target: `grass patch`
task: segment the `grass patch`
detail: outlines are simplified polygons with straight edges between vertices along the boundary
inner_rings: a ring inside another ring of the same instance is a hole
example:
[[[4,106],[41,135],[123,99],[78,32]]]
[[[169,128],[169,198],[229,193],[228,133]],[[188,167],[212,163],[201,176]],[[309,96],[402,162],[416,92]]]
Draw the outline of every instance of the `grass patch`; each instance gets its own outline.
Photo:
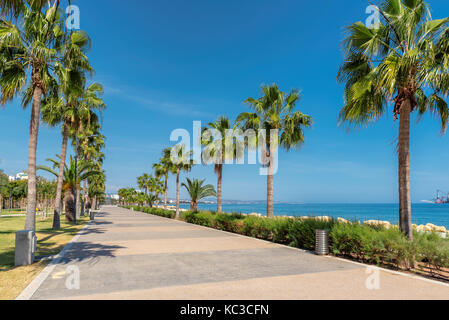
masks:
[[[25,217],[5,217],[0,219],[0,300],[13,299],[19,294],[45,266],[48,262],[42,261],[29,266],[14,267],[15,231],[23,230],[25,223]],[[53,255],[59,253],[64,247],[89,220],[87,216],[79,218],[76,225],[66,222],[64,217],[61,218],[61,230],[52,230],[52,216],[44,218],[36,216],[36,235],[38,240],[36,256],[40,256]]]

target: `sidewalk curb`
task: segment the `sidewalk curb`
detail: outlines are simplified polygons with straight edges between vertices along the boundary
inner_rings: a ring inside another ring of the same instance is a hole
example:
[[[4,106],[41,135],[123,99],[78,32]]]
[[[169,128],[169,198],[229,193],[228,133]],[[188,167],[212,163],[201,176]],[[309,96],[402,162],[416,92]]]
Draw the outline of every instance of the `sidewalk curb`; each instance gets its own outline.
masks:
[[[92,221],[89,221],[67,244],[51,261],[32,281],[14,300],[30,300],[34,294],[39,288],[42,284],[53,271],[57,264],[61,261],[65,254],[73,245],[73,243],[77,241],[80,237],[82,232],[90,225]]]

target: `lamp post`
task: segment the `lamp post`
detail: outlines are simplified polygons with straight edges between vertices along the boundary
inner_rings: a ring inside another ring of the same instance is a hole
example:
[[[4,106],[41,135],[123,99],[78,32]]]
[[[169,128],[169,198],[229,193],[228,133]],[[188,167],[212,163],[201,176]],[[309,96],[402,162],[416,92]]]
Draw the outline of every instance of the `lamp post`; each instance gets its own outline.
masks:
[[[75,155],[75,168],[74,187],[74,210],[75,208],[74,217],[74,223],[76,226],[77,222],[77,175],[78,175],[77,171],[78,149],[78,139],[76,135],[75,137],[75,145],[76,150]]]

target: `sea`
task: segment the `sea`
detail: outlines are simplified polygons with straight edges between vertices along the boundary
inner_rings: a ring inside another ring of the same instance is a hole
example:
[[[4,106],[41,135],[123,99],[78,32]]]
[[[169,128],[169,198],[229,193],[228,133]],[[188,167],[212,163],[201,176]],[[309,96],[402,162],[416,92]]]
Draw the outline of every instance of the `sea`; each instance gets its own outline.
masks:
[[[275,216],[330,216],[334,218],[340,217],[352,221],[379,220],[388,221],[393,224],[398,224],[398,204],[336,204],[305,204],[283,203],[275,203],[274,208]],[[418,225],[430,223],[449,228],[449,204],[415,203],[412,206],[412,222]],[[246,213],[251,213],[256,212],[265,215],[266,211],[266,207],[265,203],[259,203],[243,204],[223,204],[221,209],[225,212]],[[207,210],[216,211],[216,204],[205,204],[201,203],[198,205],[200,210]],[[181,204],[181,208],[189,208],[189,204]]]

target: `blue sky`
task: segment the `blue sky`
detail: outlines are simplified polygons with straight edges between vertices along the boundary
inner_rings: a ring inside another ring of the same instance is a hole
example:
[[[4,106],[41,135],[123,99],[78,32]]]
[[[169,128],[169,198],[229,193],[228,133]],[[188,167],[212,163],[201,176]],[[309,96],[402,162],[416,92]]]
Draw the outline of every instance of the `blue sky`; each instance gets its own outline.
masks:
[[[315,119],[313,128],[306,131],[306,143],[300,150],[280,153],[278,173],[275,177],[275,200],[302,202],[397,202],[397,163],[395,145],[398,127],[390,110],[381,120],[367,127],[349,133],[337,125],[338,114],[343,102],[343,87],[336,83],[336,74],[342,59],[341,42],[345,26],[356,21],[365,21],[368,0],[317,1],[287,0],[229,1],[193,0],[141,1],[125,2],[117,0],[71,1],[81,8],[81,28],[91,36],[93,44],[89,57],[97,73],[94,79],[105,86],[104,99],[108,106],[103,122],[107,142],[105,168],[107,172],[107,192],[115,192],[119,187],[135,186],[137,175],[151,171],[151,165],[159,159],[163,148],[170,145],[169,137],[172,130],[178,128],[192,129],[192,121],[210,122],[220,115],[226,115],[233,119],[248,108],[242,101],[248,97],[259,97],[261,85],[276,82],[284,92],[296,87],[302,90],[303,98],[297,108]],[[449,137],[440,135],[439,123],[429,116],[413,124],[411,136],[411,176],[412,200],[416,202],[433,197],[436,189],[449,190],[449,173],[446,166],[449,161]],[[22,110],[16,101],[0,109],[0,167],[10,174],[26,169],[30,109]],[[258,165],[224,166],[223,199],[240,199],[263,200],[266,195],[266,177],[258,175]],[[42,125],[38,145],[38,164],[60,152],[60,130]],[[217,183],[212,167],[199,165],[186,176],[204,178],[209,183]],[[449,5],[446,0],[430,0],[435,18],[449,16]],[[175,179],[172,175],[169,180],[169,197],[175,197]]]

